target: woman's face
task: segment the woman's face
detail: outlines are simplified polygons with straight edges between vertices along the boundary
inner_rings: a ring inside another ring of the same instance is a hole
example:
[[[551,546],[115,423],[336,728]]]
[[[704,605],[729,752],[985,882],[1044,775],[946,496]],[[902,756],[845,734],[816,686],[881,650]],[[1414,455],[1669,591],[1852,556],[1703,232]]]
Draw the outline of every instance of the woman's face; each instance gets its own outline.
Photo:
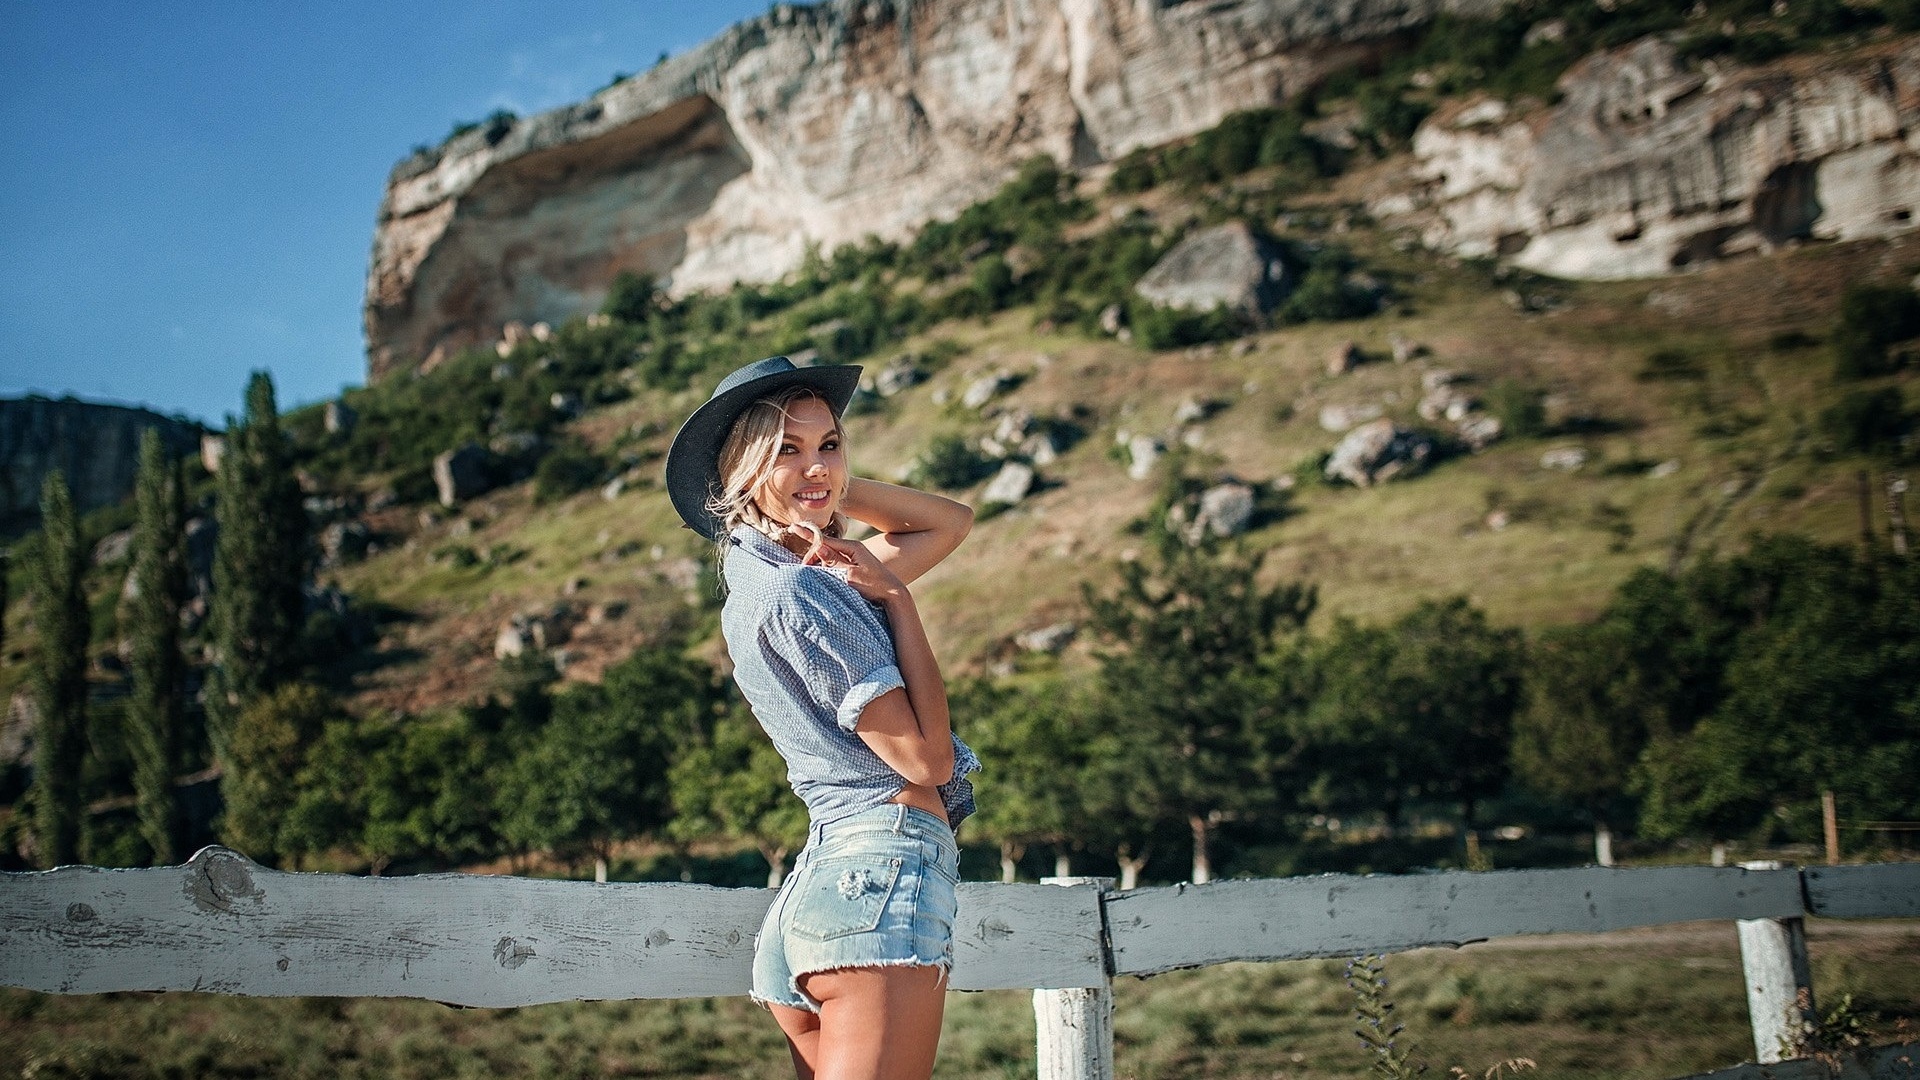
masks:
[[[823,528],[831,523],[846,483],[846,464],[838,428],[829,406],[819,398],[805,397],[788,405],[785,429],[774,468],[754,498],[764,515],[781,524],[809,523]]]

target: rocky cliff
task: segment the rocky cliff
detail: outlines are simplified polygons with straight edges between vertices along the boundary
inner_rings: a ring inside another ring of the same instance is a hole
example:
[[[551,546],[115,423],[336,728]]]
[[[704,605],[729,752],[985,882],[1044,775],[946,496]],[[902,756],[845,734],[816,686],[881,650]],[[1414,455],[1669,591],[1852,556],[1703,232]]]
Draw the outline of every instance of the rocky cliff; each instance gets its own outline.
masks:
[[[130,494],[138,464],[140,438],[147,428],[157,428],[169,449],[181,455],[198,448],[201,430],[197,425],[140,409],[66,399],[29,398],[0,400],[0,527],[10,531],[37,520],[41,487],[46,475],[55,468],[62,470],[81,512],[117,502]]]
[[[597,306],[621,269],[669,278],[675,292],[776,278],[797,264],[810,242],[828,248],[872,234],[893,238],[988,195],[1032,154],[1081,167],[1208,128],[1229,112],[1279,101],[1442,10],[1491,10],[1500,0],[836,0],[811,6],[779,4],[704,45],[582,102],[525,120],[487,124],[401,162],[390,179],[377,224],[364,308],[370,378],[435,361],[462,347],[493,338],[507,322],[557,321]]]
[[[1684,64],[1666,40],[1648,39],[1585,59],[1561,78],[1559,104],[1517,116],[1496,100],[1465,104],[1433,116],[1414,137],[1419,195],[1387,195],[1374,205],[1376,215],[1423,220],[1427,243],[1465,255],[1501,255],[1538,272],[1577,278],[1631,278],[1665,274],[1720,257],[1806,239],[1854,239],[1886,236],[1914,228],[1920,195],[1920,44],[1895,42],[1845,58],[1806,54],[1760,69]]]

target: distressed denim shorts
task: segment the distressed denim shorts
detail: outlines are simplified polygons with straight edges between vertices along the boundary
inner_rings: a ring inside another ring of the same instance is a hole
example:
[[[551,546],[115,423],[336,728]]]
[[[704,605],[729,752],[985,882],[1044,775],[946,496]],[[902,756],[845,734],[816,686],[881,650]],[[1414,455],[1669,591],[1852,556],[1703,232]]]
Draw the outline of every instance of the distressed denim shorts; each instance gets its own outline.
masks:
[[[756,942],[751,997],[762,1004],[775,1003],[815,1013],[821,1007],[798,988],[799,976],[840,968],[896,966],[933,966],[950,971],[952,956],[952,928],[957,906],[958,856],[954,834],[944,820],[919,808],[887,803],[810,829],[808,841],[765,917]]]

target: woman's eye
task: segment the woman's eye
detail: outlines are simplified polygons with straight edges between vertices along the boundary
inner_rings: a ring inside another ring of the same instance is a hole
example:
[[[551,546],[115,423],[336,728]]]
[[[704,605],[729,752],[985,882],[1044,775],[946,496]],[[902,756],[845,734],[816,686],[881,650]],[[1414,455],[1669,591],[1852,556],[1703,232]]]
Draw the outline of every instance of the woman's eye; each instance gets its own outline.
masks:
[[[830,439],[821,443],[821,450],[825,452],[838,450],[839,446],[837,440]]]
[[[782,444],[778,451],[779,454],[784,455],[792,454],[797,452],[797,448],[791,444]]]

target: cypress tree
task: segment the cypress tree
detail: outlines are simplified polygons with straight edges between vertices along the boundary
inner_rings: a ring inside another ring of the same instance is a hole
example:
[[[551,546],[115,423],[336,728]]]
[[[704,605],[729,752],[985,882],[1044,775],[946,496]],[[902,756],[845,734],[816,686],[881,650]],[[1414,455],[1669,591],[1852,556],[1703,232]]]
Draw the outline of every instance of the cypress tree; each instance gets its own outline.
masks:
[[[5,619],[10,600],[10,585],[9,576],[11,568],[11,551],[0,548],[0,656],[4,656],[5,638],[6,632]]]
[[[39,639],[31,683],[39,712],[34,777],[37,836],[43,861],[49,866],[77,862],[83,810],[82,765],[86,749],[87,655],[90,636],[90,616],[82,580],[88,559],[83,551],[71,495],[61,471],[50,471],[43,485],[41,504],[44,540],[31,571]]]
[[[270,376],[261,370],[250,377],[243,420],[228,425],[227,445],[216,480],[218,535],[216,545],[212,617],[215,657],[208,698],[209,735],[222,766],[230,765],[229,748],[235,723],[251,703],[266,696],[298,674],[297,640],[301,625],[307,535],[300,492],[292,472],[288,442],[280,425]]]
[[[180,614],[185,601],[187,571],[184,548],[184,485],[178,461],[168,456],[156,429],[147,429],[142,438],[136,493],[137,518],[134,537],[133,594],[128,610],[131,641],[133,693],[127,709],[128,741],[133,761],[137,813],[155,865],[170,864],[181,860],[181,812],[174,781],[181,768],[183,733],[183,662],[179,641]]]

